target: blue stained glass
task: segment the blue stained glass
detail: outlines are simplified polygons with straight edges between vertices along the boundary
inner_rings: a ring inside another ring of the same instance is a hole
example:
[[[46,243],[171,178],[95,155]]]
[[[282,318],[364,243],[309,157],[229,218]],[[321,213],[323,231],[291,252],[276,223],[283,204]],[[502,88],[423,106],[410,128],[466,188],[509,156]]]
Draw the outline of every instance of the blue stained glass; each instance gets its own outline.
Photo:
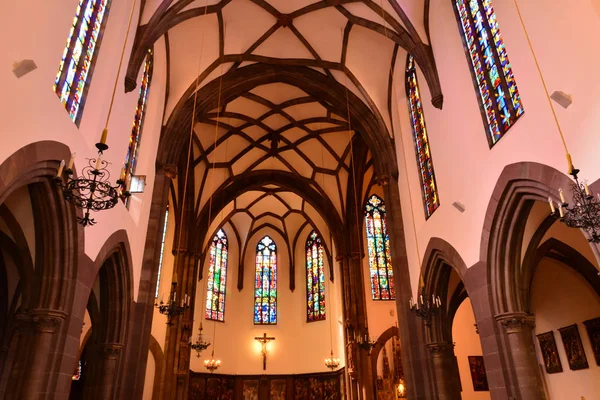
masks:
[[[490,145],[495,144],[508,130],[524,112],[518,90],[496,17],[491,0],[455,0],[455,7],[472,65],[472,71],[479,91],[480,101],[488,128]]]
[[[269,236],[265,236],[259,242],[257,246],[256,255],[255,284],[254,319],[255,324],[277,324],[277,264],[276,247],[275,243]]]
[[[78,122],[83,99],[93,61],[97,50],[98,42],[105,18],[110,0],[80,0],[77,7],[76,12],[68,37],[54,85],[54,90],[74,122]]]

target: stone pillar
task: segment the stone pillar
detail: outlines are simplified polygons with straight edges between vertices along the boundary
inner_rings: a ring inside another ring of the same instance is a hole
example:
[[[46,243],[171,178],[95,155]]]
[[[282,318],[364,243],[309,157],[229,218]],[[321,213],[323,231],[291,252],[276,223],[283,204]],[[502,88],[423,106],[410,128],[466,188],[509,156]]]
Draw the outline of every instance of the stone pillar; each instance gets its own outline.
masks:
[[[30,343],[32,336],[33,326],[30,314],[20,313],[15,315],[15,323],[14,331],[9,343],[7,357],[2,368],[4,368],[0,388],[0,398],[13,398],[18,397],[19,390],[23,387],[23,381],[25,378],[25,372],[28,362]]]
[[[544,399],[545,397],[539,373],[533,339],[534,317],[532,315],[520,312],[496,315],[495,318],[504,327],[507,337],[507,343],[506,350],[508,353],[516,379],[519,400],[535,400]]]
[[[30,345],[30,349],[28,349],[30,356],[28,363],[24,365],[23,376],[24,378],[21,399],[38,399],[43,394],[48,383],[48,379],[53,368],[51,364],[55,349],[57,334],[63,322],[66,318],[67,314],[61,311],[51,310],[36,310],[32,312],[32,320],[35,327]]]
[[[381,177],[377,181],[383,186],[385,200],[388,232],[390,240],[390,247],[395,280],[396,296],[396,305],[400,338],[408,399],[412,400],[419,399],[432,399],[429,377],[427,373],[427,361],[424,351],[423,333],[421,324],[409,310],[409,300],[412,296],[409,266],[407,255],[399,188],[397,178]],[[414,266],[418,270],[419,266]]]
[[[119,363],[122,351],[124,346],[122,344],[112,343],[107,343],[98,345],[100,368],[97,369],[100,373],[97,379],[98,386],[95,388],[94,398],[105,400],[109,400],[114,399],[117,387],[117,379],[119,375]]]
[[[426,346],[431,355],[435,378],[435,383],[439,400],[461,400],[461,395],[460,391],[458,371],[455,364],[454,345],[450,343],[431,343]]]

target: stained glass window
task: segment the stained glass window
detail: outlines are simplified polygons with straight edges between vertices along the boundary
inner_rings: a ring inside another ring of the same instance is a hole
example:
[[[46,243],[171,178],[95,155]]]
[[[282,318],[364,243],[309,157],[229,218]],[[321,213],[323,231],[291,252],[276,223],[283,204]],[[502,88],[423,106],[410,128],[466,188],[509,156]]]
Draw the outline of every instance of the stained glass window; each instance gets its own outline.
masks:
[[[424,204],[425,215],[428,219],[440,205],[438,195],[431,153],[429,145],[427,131],[417,78],[416,64],[414,58],[409,55],[407,59],[406,74],[406,84],[407,98],[409,103],[410,119],[412,127],[420,179]]]
[[[254,324],[277,324],[277,267],[276,244],[269,236],[266,236],[258,242],[256,253],[255,297],[254,314]]]
[[[376,195],[372,195],[367,202],[365,209],[366,231],[372,292],[372,300],[391,300],[395,299],[395,294],[394,279],[391,261],[388,232],[387,231],[385,206],[383,200]]]
[[[224,321],[226,283],[228,251],[227,237],[221,228],[214,237],[210,250],[210,257],[208,275],[208,283],[206,305],[206,319],[217,321]]]
[[[488,130],[488,139],[490,146],[494,145],[508,130],[524,112],[523,107],[506,49],[502,39],[499,27],[491,0],[454,0],[456,13],[463,33],[464,42],[470,59],[475,83],[478,89],[481,108]]]
[[[163,230],[160,253],[158,270],[156,287],[155,292],[155,298],[158,298],[159,292],[160,282],[162,269],[163,261],[164,250],[168,223],[169,211],[168,206],[165,214]]]
[[[74,381],[78,381],[81,380],[82,374],[82,363],[80,359],[72,376],[72,380]]]
[[[306,260],[307,294],[307,322],[326,320],[325,291],[324,256],[324,247],[320,238],[314,230],[308,237],[306,244]]]
[[[127,154],[120,178],[122,183],[120,190],[120,194],[123,201],[128,202],[128,198],[123,195],[126,189],[126,185],[130,180],[135,171],[144,118],[146,109],[150,83],[152,78],[153,66],[153,55],[152,50],[148,50],[145,62],[141,85],[140,86],[138,101],[132,127]]]
[[[99,47],[102,29],[106,21],[110,0],[79,0],[75,16],[70,31],[54,85],[55,92],[68,112],[70,117],[75,123],[79,124],[87,87],[91,76],[93,63]]]

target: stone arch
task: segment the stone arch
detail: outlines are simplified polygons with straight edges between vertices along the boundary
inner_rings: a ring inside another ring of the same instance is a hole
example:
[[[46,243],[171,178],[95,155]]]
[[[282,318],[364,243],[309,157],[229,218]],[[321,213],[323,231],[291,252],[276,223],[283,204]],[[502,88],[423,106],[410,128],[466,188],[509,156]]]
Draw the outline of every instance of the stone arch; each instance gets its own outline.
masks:
[[[395,336],[399,338],[399,330],[397,326],[392,326],[383,332],[378,338],[374,346],[371,351],[371,356],[373,361],[373,376],[377,376],[377,361],[379,354],[389,339]]]

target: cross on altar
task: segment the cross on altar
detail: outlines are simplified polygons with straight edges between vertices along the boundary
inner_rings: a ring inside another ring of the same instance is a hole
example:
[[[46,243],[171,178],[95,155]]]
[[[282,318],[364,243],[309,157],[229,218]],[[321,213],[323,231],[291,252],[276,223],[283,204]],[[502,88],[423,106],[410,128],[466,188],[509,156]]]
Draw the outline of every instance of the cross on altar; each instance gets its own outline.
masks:
[[[267,337],[267,333],[264,333],[262,337],[255,337],[254,339],[258,341],[262,344],[261,354],[263,358],[263,370],[266,370],[267,350],[266,345],[271,341],[275,340],[275,338],[273,337]]]

